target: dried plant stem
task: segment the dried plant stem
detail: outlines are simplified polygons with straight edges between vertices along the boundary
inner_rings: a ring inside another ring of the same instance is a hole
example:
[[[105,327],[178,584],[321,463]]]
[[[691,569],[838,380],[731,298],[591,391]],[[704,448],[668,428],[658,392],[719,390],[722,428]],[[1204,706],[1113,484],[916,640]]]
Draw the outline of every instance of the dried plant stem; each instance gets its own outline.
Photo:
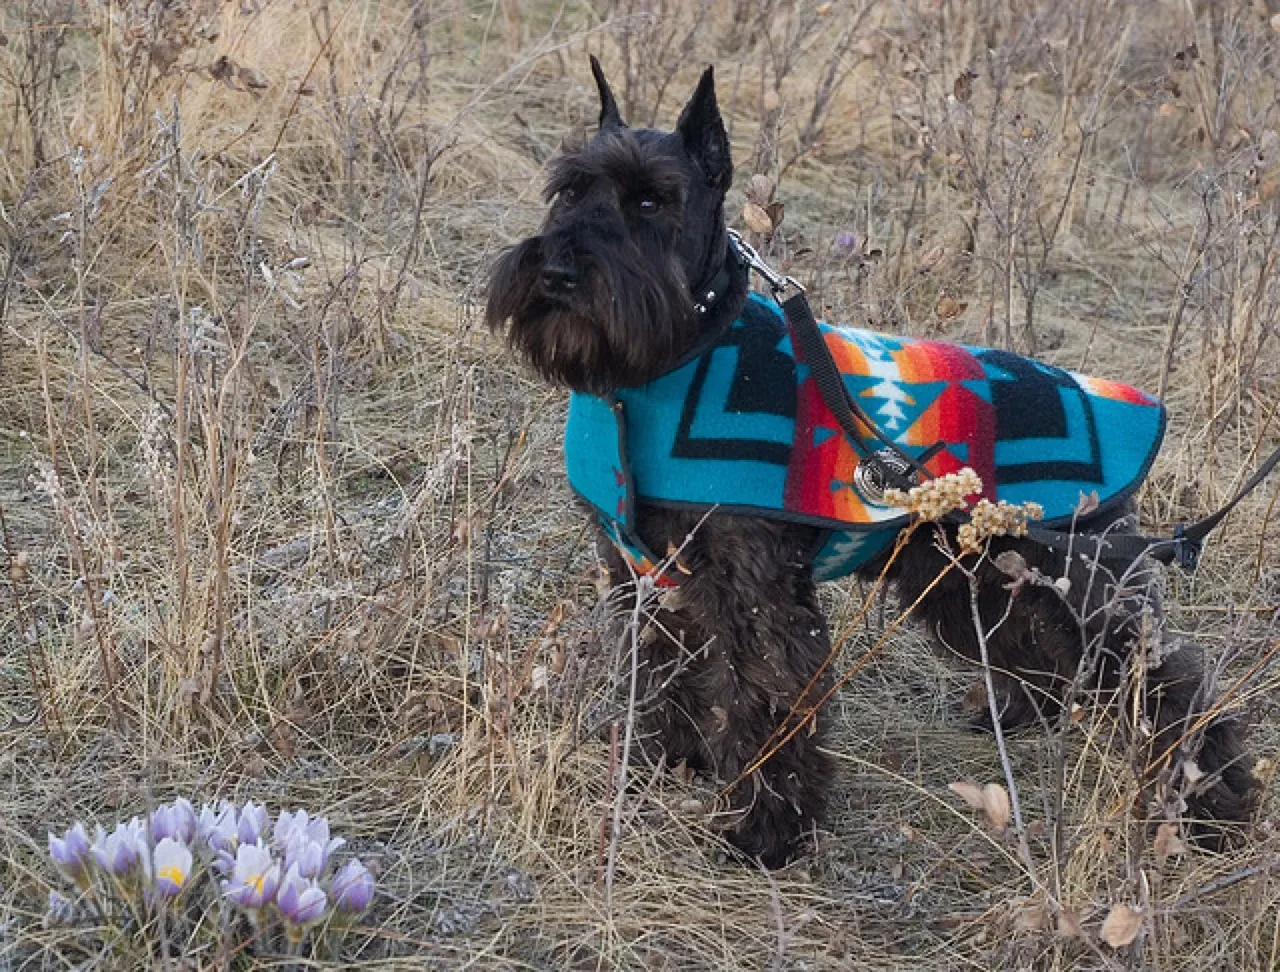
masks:
[[[979,607],[980,587],[975,570],[966,570],[970,594],[969,600],[970,614],[978,645],[987,699],[988,710],[1005,780],[1009,795],[1015,830],[1025,861],[1030,864],[1029,851],[1026,847],[1026,833],[1022,815],[1020,794],[1014,774],[1001,721],[1001,716],[988,647],[988,632],[982,619]]]
[[[640,659],[640,641],[645,606],[653,591],[653,580],[648,574],[634,578],[635,590],[633,607],[624,632],[629,645],[630,665],[627,705],[621,751],[618,763],[611,834],[605,874],[605,909],[612,908],[612,895],[627,787],[637,709]]]

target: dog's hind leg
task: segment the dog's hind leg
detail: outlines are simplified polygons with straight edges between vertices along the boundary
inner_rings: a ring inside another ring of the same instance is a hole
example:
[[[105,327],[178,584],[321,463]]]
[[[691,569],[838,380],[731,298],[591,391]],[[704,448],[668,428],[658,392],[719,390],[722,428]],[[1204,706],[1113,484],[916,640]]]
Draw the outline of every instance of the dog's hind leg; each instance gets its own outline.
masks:
[[[1143,708],[1151,734],[1147,744],[1147,776],[1163,775],[1181,791],[1192,836],[1203,846],[1216,850],[1231,842],[1250,817],[1256,802],[1258,784],[1253,772],[1253,761],[1245,746],[1246,725],[1244,719],[1232,712],[1212,712],[1214,699],[1209,696],[1202,649],[1194,644],[1178,646],[1147,672],[1143,687]]]
[[[1047,716],[1058,711],[1064,690],[1103,691],[1119,701],[1138,646],[1146,646],[1150,659],[1140,686],[1147,762],[1142,771],[1147,783],[1163,772],[1170,783],[1182,786],[1194,835],[1206,846],[1217,846],[1234,825],[1248,821],[1257,794],[1251,760],[1244,749],[1244,722],[1232,714],[1209,714],[1213,707],[1200,648],[1173,645],[1160,628],[1159,588],[1144,564],[1129,567],[1120,579],[1087,558],[1075,557],[1068,567],[1061,555],[1028,540],[996,538],[988,557],[976,566],[977,604],[998,695],[1008,694],[1000,725],[1008,729],[1014,717]],[[917,610],[938,641],[974,662],[982,657],[973,617],[969,578],[954,568],[927,593],[929,584],[950,562],[929,537],[916,537],[894,564],[899,593],[907,604],[921,598]],[[1045,579],[1067,578],[1066,592],[1042,582],[1017,585],[994,562],[1000,551],[1013,550]]]

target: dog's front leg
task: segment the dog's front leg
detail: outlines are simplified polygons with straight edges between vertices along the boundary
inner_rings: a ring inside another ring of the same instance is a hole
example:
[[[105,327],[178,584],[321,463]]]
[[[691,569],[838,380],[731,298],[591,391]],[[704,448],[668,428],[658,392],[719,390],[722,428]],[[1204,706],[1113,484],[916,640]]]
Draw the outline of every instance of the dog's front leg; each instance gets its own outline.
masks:
[[[681,559],[689,572],[680,588],[681,613],[706,642],[706,649],[680,678],[681,704],[691,710],[715,774],[726,785],[731,809],[739,815],[726,836],[735,847],[773,869],[794,857],[805,837],[823,818],[834,765],[821,748],[824,736],[822,720],[804,721],[804,715],[821,699],[831,684],[829,673],[818,675],[831,650],[826,621],[817,603],[809,562],[815,539],[813,530],[753,518],[724,516],[707,519],[688,541]]]

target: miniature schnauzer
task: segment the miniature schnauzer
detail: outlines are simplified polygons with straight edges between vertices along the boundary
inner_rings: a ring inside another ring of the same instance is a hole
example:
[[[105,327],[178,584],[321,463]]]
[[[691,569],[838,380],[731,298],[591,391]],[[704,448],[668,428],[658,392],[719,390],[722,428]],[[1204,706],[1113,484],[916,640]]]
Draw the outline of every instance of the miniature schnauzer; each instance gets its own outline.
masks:
[[[792,860],[822,822],[834,771],[825,725],[813,709],[832,687],[830,638],[814,584],[842,572],[887,579],[945,650],[976,664],[985,649],[997,692],[990,709],[1005,730],[1055,719],[1071,693],[1104,692],[1119,700],[1138,672],[1147,774],[1211,845],[1248,820],[1256,794],[1240,718],[1216,711],[1200,650],[1150,630],[1159,613],[1142,554],[1103,568],[1098,559],[1024,536],[994,536],[981,555],[957,556],[957,522],[923,523],[905,532],[902,517],[856,468],[869,452],[839,429],[813,386],[815,366],[772,302],[748,291],[749,261],[726,227],[724,202],[733,177],[730,147],[708,68],[671,132],[627,127],[599,64],[591,59],[601,104],[597,135],[552,161],[546,191],[550,211],[540,232],[503,253],[493,269],[486,318],[544,378],[574,393],[566,439],[570,481],[596,516],[611,582],[623,588],[665,559],[660,585],[670,585],[641,645],[642,730],[671,766],[680,762],[730,784],[728,842],[771,869]],[[893,440],[933,472],[977,468],[990,497],[1039,501],[1077,537],[1132,533],[1132,492],[1145,476],[1164,429],[1163,407],[1141,393],[1002,352],[828,329],[827,342],[840,362],[850,400],[872,403]],[[1086,515],[1070,508],[1091,482],[1104,498]],[[1146,429],[1141,442],[1120,443],[1127,427]]]

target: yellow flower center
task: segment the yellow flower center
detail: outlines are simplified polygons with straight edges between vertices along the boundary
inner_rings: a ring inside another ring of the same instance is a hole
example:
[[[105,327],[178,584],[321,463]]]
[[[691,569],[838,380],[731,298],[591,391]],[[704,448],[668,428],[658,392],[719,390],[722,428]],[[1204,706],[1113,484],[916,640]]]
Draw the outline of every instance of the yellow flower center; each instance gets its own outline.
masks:
[[[158,877],[166,879],[181,888],[185,882],[187,876],[179,866],[175,865],[170,865],[157,870]]]
[[[262,893],[265,881],[265,873],[260,873],[249,878],[246,883],[256,891]]]

